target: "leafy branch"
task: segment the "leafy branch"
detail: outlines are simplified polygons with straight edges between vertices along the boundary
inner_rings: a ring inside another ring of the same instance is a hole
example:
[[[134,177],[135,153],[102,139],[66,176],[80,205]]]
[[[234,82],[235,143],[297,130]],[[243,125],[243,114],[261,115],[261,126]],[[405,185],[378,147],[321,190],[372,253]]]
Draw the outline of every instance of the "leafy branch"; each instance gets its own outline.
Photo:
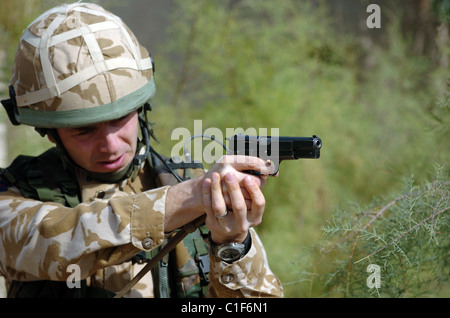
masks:
[[[439,211],[434,213],[430,216],[424,219],[413,227],[411,228],[407,231],[403,232],[400,236],[396,237],[393,241],[367,256],[355,262],[355,264],[360,262],[363,260],[367,259],[394,244],[417,228],[418,227],[427,221],[434,218],[436,216],[450,209],[450,206],[447,206],[447,207]]]
[[[414,179],[409,180],[404,192],[380,207],[354,211],[341,211],[322,229],[327,236],[336,239],[325,241],[325,246],[320,250],[321,254],[320,263],[331,263],[332,269],[328,266],[324,274],[316,273],[320,280],[324,280],[330,294],[335,293],[346,296],[374,296],[385,297],[414,296],[436,292],[443,286],[448,285],[449,270],[447,266],[450,243],[447,233],[449,224],[447,211],[450,210],[448,173],[441,167],[436,167],[437,175],[436,180],[419,187],[414,185]],[[367,261],[371,264],[380,264],[383,271],[383,287],[379,290],[369,289],[366,285],[367,273],[362,261]],[[428,244],[424,244],[428,237]]]
[[[411,194],[406,193],[399,196],[394,199],[384,206],[363,226],[359,230],[356,226],[349,228],[348,226],[346,227],[337,228],[338,231],[342,231],[349,232],[346,236],[342,237],[339,241],[335,242],[328,250],[322,250],[322,252],[326,254],[331,252],[335,248],[346,241],[350,239],[355,235],[363,232],[368,233],[366,229],[370,227],[372,223],[383,216],[385,212],[395,205],[399,202],[409,197],[415,197],[419,196],[429,190],[425,189]],[[397,241],[428,220],[434,218],[434,216],[438,215],[450,209],[450,206],[448,206],[443,209],[435,213],[423,220],[415,226],[409,230],[405,232],[397,239],[393,241],[386,246],[363,258],[365,259],[375,254],[389,246],[393,244]],[[327,233],[333,232],[333,228],[322,228]],[[360,214],[361,216],[373,214],[373,212],[367,211]],[[450,181],[448,181],[443,183],[443,186],[447,186],[450,185]],[[436,181],[431,184],[431,187],[434,187],[439,183]],[[342,223],[339,224],[342,226]]]

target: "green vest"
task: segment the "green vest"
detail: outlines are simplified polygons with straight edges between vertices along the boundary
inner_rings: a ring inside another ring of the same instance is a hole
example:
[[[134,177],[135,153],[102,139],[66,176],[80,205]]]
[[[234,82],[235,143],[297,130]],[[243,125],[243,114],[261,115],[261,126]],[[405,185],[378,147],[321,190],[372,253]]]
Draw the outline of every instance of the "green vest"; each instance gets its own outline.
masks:
[[[60,156],[57,148],[52,148],[36,157],[22,155],[17,157],[8,168],[4,169],[0,172],[0,178],[4,185],[17,187],[25,198],[31,198],[45,202],[54,202],[62,204],[68,207],[74,207],[80,203],[80,190],[76,181],[75,174],[65,165]],[[153,270],[155,297],[202,297],[206,294],[209,281],[209,262],[208,247],[206,241],[208,231],[204,225],[194,232],[187,235],[181,243],[170,253],[163,258]],[[68,297],[72,298],[87,297],[113,297],[114,293],[100,288],[87,286],[85,279],[81,283],[81,288],[68,288],[66,282],[44,280],[31,282],[23,282],[13,280],[9,289],[8,297],[16,298],[45,297]],[[164,163],[154,157],[149,162],[158,174],[167,173],[167,168],[174,170],[181,169],[183,177],[190,176],[192,166],[178,165],[168,160]],[[136,262],[146,262],[157,253],[159,248],[148,252],[140,252],[129,261]],[[177,255],[186,255],[186,249],[191,258],[180,261]],[[180,249],[185,249],[184,253],[176,253]]]

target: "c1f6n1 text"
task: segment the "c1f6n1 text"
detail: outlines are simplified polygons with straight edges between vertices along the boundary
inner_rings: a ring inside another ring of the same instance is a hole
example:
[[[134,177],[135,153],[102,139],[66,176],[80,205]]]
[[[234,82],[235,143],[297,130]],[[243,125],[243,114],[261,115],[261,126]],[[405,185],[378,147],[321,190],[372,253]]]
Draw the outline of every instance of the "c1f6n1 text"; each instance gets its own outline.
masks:
[[[216,311],[224,313],[267,313],[267,303],[251,302],[228,302],[223,306],[211,304],[196,304],[189,302],[186,304],[182,305],[181,310],[182,313],[207,313],[211,315]]]

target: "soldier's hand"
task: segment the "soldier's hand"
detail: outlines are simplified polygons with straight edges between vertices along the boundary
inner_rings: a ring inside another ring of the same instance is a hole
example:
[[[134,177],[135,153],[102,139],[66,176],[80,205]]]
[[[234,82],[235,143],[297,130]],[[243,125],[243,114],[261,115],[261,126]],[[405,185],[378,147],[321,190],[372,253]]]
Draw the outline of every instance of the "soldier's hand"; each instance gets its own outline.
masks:
[[[265,199],[258,183],[255,179],[248,175],[243,178],[243,184],[249,199],[245,199],[238,179],[233,172],[226,173],[222,179],[218,172],[213,172],[210,178],[205,178],[203,185],[203,205],[207,215],[206,224],[211,233],[212,240],[217,244],[221,244],[227,242],[233,242],[242,243],[245,239],[248,233],[249,228],[257,225],[261,223],[265,206]],[[226,184],[230,203],[227,205],[223,189],[222,183]]]
[[[249,209],[251,205],[251,197],[244,185],[244,177],[250,177],[260,188],[264,187],[268,175],[272,174],[275,168],[272,163],[257,157],[249,156],[241,156],[227,155],[220,158],[217,162],[207,173],[204,177],[211,179],[211,175],[215,172],[219,173],[222,184],[222,191],[224,196],[225,202],[228,207],[231,207],[231,202],[228,188],[225,182],[225,175],[230,172],[234,173],[240,185],[241,190]],[[259,172],[259,175],[251,175],[245,172],[249,170]]]

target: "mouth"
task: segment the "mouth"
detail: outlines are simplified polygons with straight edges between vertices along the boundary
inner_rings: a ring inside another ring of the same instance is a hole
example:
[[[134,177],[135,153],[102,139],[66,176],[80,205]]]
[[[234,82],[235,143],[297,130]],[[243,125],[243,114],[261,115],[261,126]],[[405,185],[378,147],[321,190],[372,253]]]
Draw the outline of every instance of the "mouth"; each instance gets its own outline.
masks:
[[[124,154],[120,156],[112,159],[110,160],[99,161],[97,162],[101,167],[109,172],[114,171],[120,170],[120,168],[122,168],[125,158],[125,154]]]

